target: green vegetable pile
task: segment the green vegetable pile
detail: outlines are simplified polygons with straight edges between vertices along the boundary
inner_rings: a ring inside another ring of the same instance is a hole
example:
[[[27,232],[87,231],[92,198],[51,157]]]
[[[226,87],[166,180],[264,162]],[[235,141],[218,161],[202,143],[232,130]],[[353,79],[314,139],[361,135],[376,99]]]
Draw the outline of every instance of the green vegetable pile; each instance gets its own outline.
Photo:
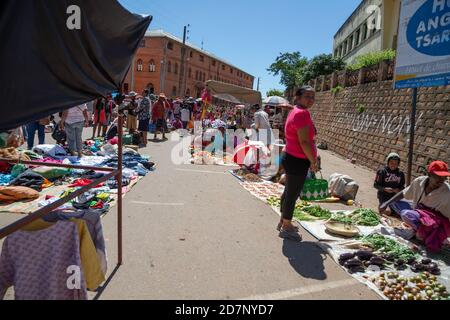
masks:
[[[331,221],[335,222],[339,222],[350,225],[354,225],[354,222],[350,216],[345,214],[344,212],[338,212],[334,214],[332,214]]]
[[[376,226],[380,224],[380,220],[377,213],[372,210],[368,209],[359,209],[348,215],[343,212],[339,212],[332,215],[331,221],[339,222],[352,225],[369,226]]]
[[[321,219],[326,220],[331,218],[332,214],[329,210],[321,208],[320,206],[313,206],[309,207],[304,207],[302,210],[308,214],[314,217]]]
[[[378,214],[372,210],[370,209],[358,209],[353,212],[351,216],[352,216],[352,220],[358,225],[363,226],[376,226],[380,224],[380,220]]]
[[[275,197],[269,197],[267,200],[267,202],[270,206],[277,207],[281,207],[281,198]]]
[[[383,252],[391,256],[395,257],[395,259],[401,259],[406,261],[413,258],[417,256],[415,252],[406,246],[398,243],[397,242],[382,235],[378,234],[373,234],[362,238],[363,244],[368,245],[373,248],[377,251]]]
[[[280,208],[281,206],[281,198],[272,196],[267,199],[267,203],[271,206]],[[301,209],[307,206],[309,206],[309,203],[307,202],[302,200],[302,201],[296,203],[296,209]]]

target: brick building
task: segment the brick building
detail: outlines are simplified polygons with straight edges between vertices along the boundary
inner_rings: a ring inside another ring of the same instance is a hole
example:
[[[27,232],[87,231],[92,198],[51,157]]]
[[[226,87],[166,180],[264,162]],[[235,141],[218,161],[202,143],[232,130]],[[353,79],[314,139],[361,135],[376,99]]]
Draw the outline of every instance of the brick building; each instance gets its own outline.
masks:
[[[248,88],[253,88],[254,82],[254,77],[233,65],[213,55],[190,44],[186,44],[183,50],[183,42],[176,37],[161,30],[147,32],[135,57],[131,68],[124,83],[124,92],[135,91],[140,93],[146,88],[156,94],[163,92],[169,97],[181,97],[188,96],[199,97],[206,81],[215,80]],[[183,51],[185,57],[182,60]]]

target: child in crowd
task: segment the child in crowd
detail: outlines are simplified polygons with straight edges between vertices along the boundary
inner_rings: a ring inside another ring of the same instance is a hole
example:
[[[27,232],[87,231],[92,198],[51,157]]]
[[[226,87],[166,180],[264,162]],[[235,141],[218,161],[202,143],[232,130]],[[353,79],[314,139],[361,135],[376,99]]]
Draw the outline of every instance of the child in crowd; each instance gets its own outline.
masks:
[[[378,191],[379,208],[384,203],[391,199],[398,193],[405,189],[405,175],[399,168],[401,160],[399,155],[395,153],[390,153],[386,159],[387,165],[378,171],[376,176],[374,186]],[[386,213],[386,211],[380,209],[380,213]]]

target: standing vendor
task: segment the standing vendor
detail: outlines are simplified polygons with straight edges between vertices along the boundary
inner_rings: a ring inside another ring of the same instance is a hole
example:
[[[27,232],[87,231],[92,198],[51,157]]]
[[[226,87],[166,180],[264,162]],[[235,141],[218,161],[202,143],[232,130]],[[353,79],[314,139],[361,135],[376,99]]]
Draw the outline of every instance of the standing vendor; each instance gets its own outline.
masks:
[[[379,209],[384,210],[391,204],[404,198],[413,201],[413,209],[401,211],[402,220],[413,230],[417,238],[424,241],[428,249],[435,251],[440,250],[444,243],[448,243],[448,239],[450,236],[450,184],[446,181],[450,175],[447,163],[440,161],[435,161],[430,164],[428,168],[428,176],[419,177],[413,181],[411,185],[382,205]]]
[[[400,160],[401,162],[400,156],[396,153],[392,153],[388,155],[386,161],[387,165],[383,168],[378,171],[375,180],[374,187],[378,190],[378,194],[379,206],[386,202],[400,192],[405,188],[405,176],[403,172],[399,170]],[[380,214],[385,212],[380,210]]]

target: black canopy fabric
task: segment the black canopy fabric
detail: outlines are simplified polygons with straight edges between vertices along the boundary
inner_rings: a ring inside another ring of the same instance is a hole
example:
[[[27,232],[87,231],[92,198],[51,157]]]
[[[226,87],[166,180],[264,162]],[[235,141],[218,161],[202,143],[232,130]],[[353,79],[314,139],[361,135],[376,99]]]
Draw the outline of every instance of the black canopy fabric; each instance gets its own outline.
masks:
[[[119,89],[129,69],[134,55],[153,17],[144,17],[130,13],[114,0],[1,0],[0,8],[0,131],[15,128],[30,121],[40,119],[49,115],[108,94]],[[79,29],[70,30],[67,23],[72,27],[77,11],[67,10],[74,5],[79,8],[81,24]]]

